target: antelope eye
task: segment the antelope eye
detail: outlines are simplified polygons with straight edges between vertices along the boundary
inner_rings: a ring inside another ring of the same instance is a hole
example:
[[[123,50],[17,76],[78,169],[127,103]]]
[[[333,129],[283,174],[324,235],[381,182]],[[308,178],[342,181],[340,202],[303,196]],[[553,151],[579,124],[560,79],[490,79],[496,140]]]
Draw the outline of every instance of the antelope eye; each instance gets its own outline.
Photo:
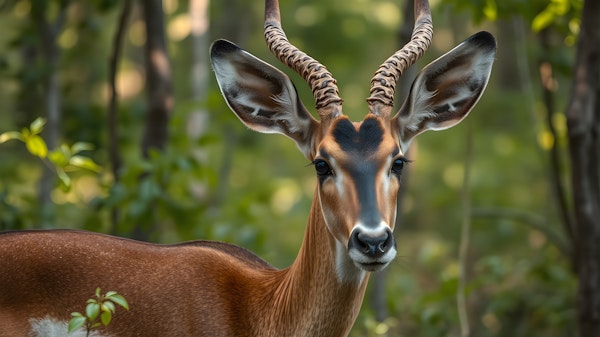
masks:
[[[400,175],[402,171],[407,160],[403,158],[398,158],[394,160],[394,161],[391,168],[391,172],[397,175]]]
[[[323,160],[315,160],[313,163],[315,167],[316,172],[318,176],[328,176],[333,175],[333,172],[328,164]]]

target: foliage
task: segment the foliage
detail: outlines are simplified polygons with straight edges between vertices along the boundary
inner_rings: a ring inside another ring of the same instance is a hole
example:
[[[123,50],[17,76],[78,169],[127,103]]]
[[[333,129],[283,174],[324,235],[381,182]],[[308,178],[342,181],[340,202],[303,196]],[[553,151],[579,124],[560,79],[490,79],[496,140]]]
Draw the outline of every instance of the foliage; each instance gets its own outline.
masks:
[[[199,199],[203,198],[202,192],[195,189],[204,189],[203,185],[214,179],[214,173],[193,156],[193,146],[206,146],[215,140],[210,136],[205,136],[193,143],[183,137],[172,136],[170,144],[178,143],[178,147],[170,145],[161,153],[152,150],[148,159],[138,158],[124,167],[118,182],[106,184],[107,193],[94,198],[91,203],[96,210],[107,211],[117,206],[121,213],[120,223],[117,232],[125,235],[130,234],[136,224],[142,224],[145,231],[149,233],[156,231],[162,232],[172,230],[185,237],[195,230],[185,225],[194,219],[200,219],[204,213],[205,208]],[[87,228],[93,230],[104,230],[96,225]],[[151,228],[155,224],[160,224],[160,228]]]
[[[52,167],[61,183],[61,187],[65,190],[69,190],[71,186],[71,179],[67,172],[73,172],[82,169],[88,170],[94,172],[100,172],[101,168],[90,158],[83,155],[84,152],[92,150],[93,146],[89,143],[79,142],[75,143],[71,146],[62,143],[59,148],[48,151],[46,143],[40,134],[46,121],[42,118],[37,118],[30,124],[29,128],[23,128],[22,131],[8,131],[0,134],[0,144],[10,140],[18,140],[24,142],[30,154],[39,158],[47,165]]]
[[[583,0],[536,0],[532,1],[514,0],[480,0],[472,1],[450,0],[444,0],[445,3],[451,4],[458,9],[470,11],[475,21],[480,22],[487,20],[495,21],[499,19],[506,19],[518,15],[522,17],[528,22],[530,22],[533,31],[537,32],[550,26],[559,26],[565,24],[564,18],[575,19],[580,17],[580,12],[583,6]]]
[[[105,294],[101,294],[101,289],[97,288],[95,292],[95,298],[88,298],[85,313],[75,312],[71,313],[72,317],[68,325],[68,332],[70,333],[79,329],[85,326],[86,332],[86,336],[89,336],[90,332],[102,325],[107,326],[109,325],[116,310],[116,305],[120,306],[129,311],[129,304],[123,296],[114,291],[109,291]]]

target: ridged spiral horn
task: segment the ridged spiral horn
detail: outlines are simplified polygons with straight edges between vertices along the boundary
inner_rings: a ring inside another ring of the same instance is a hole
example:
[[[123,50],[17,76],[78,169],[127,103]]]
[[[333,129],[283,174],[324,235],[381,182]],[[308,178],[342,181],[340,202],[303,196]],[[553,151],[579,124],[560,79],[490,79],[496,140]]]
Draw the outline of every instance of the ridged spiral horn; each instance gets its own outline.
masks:
[[[389,117],[393,104],[395,89],[399,79],[403,72],[418,60],[430,46],[433,33],[433,26],[428,0],[415,0],[414,4],[415,20],[411,40],[389,58],[379,67],[371,81],[370,96],[366,99],[370,107],[370,112],[382,116]]]
[[[300,75],[309,85],[311,89],[315,100],[316,106],[321,118],[335,116],[341,113],[342,100],[339,96],[338,88],[335,80],[330,72],[320,63],[300,50],[289,42],[281,26],[281,20],[278,0],[265,0],[265,20],[264,27],[265,39],[269,49],[279,60]]]

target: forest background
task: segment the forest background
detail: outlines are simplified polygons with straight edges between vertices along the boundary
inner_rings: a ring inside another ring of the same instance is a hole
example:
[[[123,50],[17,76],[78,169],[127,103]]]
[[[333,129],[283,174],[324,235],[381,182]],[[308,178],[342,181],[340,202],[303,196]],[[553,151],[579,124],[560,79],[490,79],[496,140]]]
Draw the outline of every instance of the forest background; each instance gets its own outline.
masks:
[[[291,264],[299,248],[315,185],[314,172],[289,139],[247,131],[227,108],[209,68],[208,51],[212,39],[226,38],[291,75],[306,106],[312,107],[312,96],[306,85],[268,53],[262,36],[263,2],[238,0],[140,1],[93,0],[0,0],[0,102],[0,230],[43,228],[78,228],[164,243],[203,238],[231,242],[250,249],[279,268]],[[575,253],[575,221],[567,116],[584,0],[478,0],[431,0],[435,36],[430,50],[404,77],[401,91],[405,91],[419,69],[479,30],[489,30],[498,38],[498,55],[488,88],[469,118],[450,131],[426,133],[411,147],[409,172],[404,176],[396,232],[399,257],[385,272],[373,275],[362,310],[350,336],[564,336],[585,335],[578,300],[579,255]],[[407,40],[412,18],[410,0],[281,0],[282,23],[291,42],[326,65],[337,79],[346,114],[354,120],[363,119],[370,80],[378,66]]]

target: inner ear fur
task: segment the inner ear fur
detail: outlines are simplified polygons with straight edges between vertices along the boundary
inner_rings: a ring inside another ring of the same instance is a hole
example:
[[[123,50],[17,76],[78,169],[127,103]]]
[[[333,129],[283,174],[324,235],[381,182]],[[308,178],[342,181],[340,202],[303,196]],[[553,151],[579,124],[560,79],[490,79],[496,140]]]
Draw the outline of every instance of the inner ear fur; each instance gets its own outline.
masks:
[[[481,96],[488,82],[495,56],[496,46],[495,38],[489,32],[479,32],[425,67],[417,76],[411,87],[409,95],[393,120],[397,125],[399,132],[399,137],[405,150],[416,135],[428,130],[442,130],[453,126],[461,122],[470,112]]]
[[[314,130],[318,128],[319,124],[310,114],[300,100],[295,87],[287,75],[228,41],[218,40],[211,47],[211,60],[221,92],[230,108],[243,123],[250,129],[264,133],[280,133],[294,140],[305,156],[309,157],[312,150],[312,141]]]

